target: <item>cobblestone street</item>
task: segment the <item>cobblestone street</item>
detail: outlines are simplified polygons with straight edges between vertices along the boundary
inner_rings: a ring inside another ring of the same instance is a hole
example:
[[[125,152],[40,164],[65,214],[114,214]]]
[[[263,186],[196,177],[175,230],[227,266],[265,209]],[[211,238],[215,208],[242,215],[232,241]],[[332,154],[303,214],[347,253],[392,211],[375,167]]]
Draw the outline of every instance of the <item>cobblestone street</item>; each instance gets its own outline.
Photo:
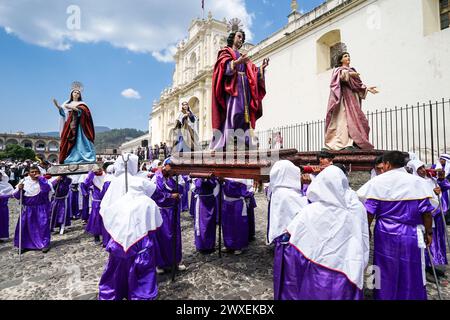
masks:
[[[0,243],[0,299],[79,299],[84,300],[97,299],[98,283],[108,256],[102,246],[94,243],[93,238],[86,234],[81,221],[72,221],[72,225],[64,235],[52,235],[51,250],[46,254],[39,252],[27,252],[22,255],[22,262],[18,261],[17,250],[13,249],[11,240],[5,243]],[[254,299],[269,300],[273,298],[272,266],[273,250],[265,242],[267,215],[267,202],[262,194],[256,194],[258,207],[255,211],[256,221],[256,239],[242,255],[224,254],[219,258],[217,252],[209,255],[201,254],[195,251],[193,222],[188,212],[182,212],[183,260],[188,270],[177,274],[176,281],[172,282],[169,274],[158,276],[159,290],[159,299],[209,299],[219,300],[236,299]],[[11,239],[18,214],[18,202],[10,199],[11,227]],[[429,299],[437,299],[436,285],[428,283]],[[444,287],[442,291],[444,299],[450,299],[449,287]],[[366,289],[366,298],[371,299],[371,291]]]

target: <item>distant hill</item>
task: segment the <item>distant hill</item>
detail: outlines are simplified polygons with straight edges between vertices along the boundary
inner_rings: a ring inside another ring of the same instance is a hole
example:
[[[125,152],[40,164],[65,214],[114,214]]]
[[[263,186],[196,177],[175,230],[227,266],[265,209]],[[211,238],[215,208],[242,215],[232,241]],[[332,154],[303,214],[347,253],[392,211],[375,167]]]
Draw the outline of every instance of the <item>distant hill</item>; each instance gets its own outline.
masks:
[[[96,133],[95,144],[96,150],[102,150],[110,148],[118,148],[123,143],[138,137],[146,134],[146,132],[139,130],[127,128],[123,129],[113,129],[106,132]]]
[[[45,136],[54,137],[59,137],[59,131],[53,131],[49,132],[45,132],[31,133],[29,135]],[[112,130],[111,129],[107,127],[103,126],[95,126],[95,130],[96,134],[107,132]]]

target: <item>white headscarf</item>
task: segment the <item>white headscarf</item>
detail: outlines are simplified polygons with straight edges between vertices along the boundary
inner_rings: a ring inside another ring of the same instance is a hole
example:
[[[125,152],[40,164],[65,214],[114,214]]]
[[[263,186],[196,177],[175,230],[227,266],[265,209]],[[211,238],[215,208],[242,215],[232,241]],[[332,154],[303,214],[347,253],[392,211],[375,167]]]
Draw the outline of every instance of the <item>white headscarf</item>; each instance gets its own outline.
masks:
[[[9,177],[6,175],[4,171],[0,170],[1,179],[0,180],[0,195],[4,196],[9,195],[10,195],[14,192],[14,188],[12,186],[8,181],[9,181]]]
[[[25,194],[24,195],[28,197],[33,197],[39,194],[41,189],[40,188],[39,180],[32,180],[31,177],[27,176],[22,180],[24,185]],[[18,186],[17,185],[16,190],[18,190]]]
[[[284,233],[288,225],[300,210],[308,204],[307,198],[303,196],[301,190],[300,169],[291,162],[287,160],[282,160],[275,163],[271,170],[270,175],[271,200],[270,205],[270,218],[268,240],[270,243],[276,238]]]
[[[151,164],[150,169],[153,169],[157,168],[160,161],[161,160],[154,160]]]
[[[124,159],[126,160],[128,156],[127,169],[129,174],[133,175],[133,176],[137,174],[138,170],[138,164],[139,160],[138,156],[135,155],[130,153],[124,153],[123,155],[118,157],[114,164],[114,174],[116,177],[123,174],[125,171],[125,163]]]
[[[432,191],[433,198],[429,200],[431,203],[435,208],[440,205],[439,204],[439,200],[438,196],[434,193],[433,189],[437,187],[437,184],[433,178],[429,177],[423,178],[418,175],[417,170],[421,167],[426,165],[422,161],[415,159],[417,160],[412,160],[408,162],[407,167],[411,168],[413,171],[413,175],[423,179],[423,181]]]
[[[104,183],[109,182],[111,181],[114,176],[114,165],[112,164],[108,166],[106,170],[106,177],[104,179]]]
[[[156,189],[156,185],[145,179],[135,176],[138,169],[138,157],[134,155],[130,155],[128,166],[128,192],[126,193],[124,173],[125,175],[124,162],[120,156],[115,164],[116,175],[112,180],[110,185],[101,203],[100,213],[102,217],[105,228],[114,240],[122,246],[125,252],[132,246],[148,234],[149,231],[155,230],[162,225],[162,218],[158,207],[154,201],[150,198]],[[122,172],[118,176],[117,172]]]
[[[100,190],[102,190],[105,182],[106,175],[102,170],[102,174],[100,175],[95,175],[93,179],[93,183],[95,187],[96,187]]]
[[[364,207],[354,191],[350,189],[346,176],[338,167],[331,165],[322,171],[310,185],[306,195],[312,203],[307,205],[297,214],[292,222],[288,225],[287,230],[291,234],[290,243],[303,253],[304,257],[316,263],[330,269],[342,272],[353,283],[360,289],[363,289],[364,270],[369,260],[369,241],[367,215]]]
[[[444,170],[445,172],[445,177],[449,177],[448,176],[450,173],[450,155],[446,154],[442,154],[439,159],[444,159],[446,162]],[[443,169],[441,164],[439,160],[438,163],[436,165],[436,169]]]
[[[357,192],[358,196],[364,201],[367,199],[372,199],[384,201],[395,201],[422,200],[428,198],[432,198],[432,192],[426,187],[421,178],[410,174],[403,168],[394,169],[377,176],[365,183]]]

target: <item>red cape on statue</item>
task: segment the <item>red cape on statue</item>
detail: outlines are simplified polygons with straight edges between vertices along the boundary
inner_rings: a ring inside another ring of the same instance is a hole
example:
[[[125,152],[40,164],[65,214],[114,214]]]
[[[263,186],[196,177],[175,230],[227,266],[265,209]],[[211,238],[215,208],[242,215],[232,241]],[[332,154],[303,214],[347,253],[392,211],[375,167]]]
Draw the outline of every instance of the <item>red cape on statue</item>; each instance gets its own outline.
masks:
[[[63,164],[65,159],[68,157],[73,146],[75,145],[77,136],[77,131],[80,124],[84,134],[88,140],[94,143],[95,137],[95,132],[92,117],[89,108],[85,104],[81,104],[76,107],[82,111],[80,117],[79,117],[75,127],[71,128],[72,119],[72,115],[73,111],[69,111],[68,117],[64,125],[61,135],[61,141],[59,159],[59,163]]]
[[[226,95],[237,96],[238,94],[237,81],[237,73],[230,77],[225,75],[227,62],[234,60],[237,60],[235,53],[231,47],[225,47],[219,51],[217,61],[215,65],[212,80],[212,128],[219,130],[226,117],[227,110],[226,101]],[[260,118],[263,114],[262,107],[262,100],[266,93],[264,80],[262,76],[258,80],[258,67],[249,60],[246,65],[246,76],[247,76],[250,89],[251,99],[249,107],[249,112],[251,128],[255,129],[256,120]]]

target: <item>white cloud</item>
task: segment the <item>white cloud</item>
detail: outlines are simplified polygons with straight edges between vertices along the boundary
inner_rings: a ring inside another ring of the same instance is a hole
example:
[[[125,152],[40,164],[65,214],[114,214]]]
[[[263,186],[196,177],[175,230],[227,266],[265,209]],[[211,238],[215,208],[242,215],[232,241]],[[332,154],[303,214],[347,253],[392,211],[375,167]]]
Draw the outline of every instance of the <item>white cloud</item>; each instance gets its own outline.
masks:
[[[131,88],[130,88],[123,90],[121,94],[124,97],[128,99],[141,99],[139,92]]]
[[[24,0],[18,1],[0,0],[0,26],[10,33],[15,35],[25,42],[56,50],[69,50],[74,43],[87,43],[106,42],[116,47],[125,48],[133,52],[150,53],[160,61],[169,62],[174,51],[174,44],[187,37],[187,30],[193,18],[201,17],[201,2],[178,0],[135,0],[131,1],[121,0],[112,1],[108,0]],[[251,27],[254,16],[247,11],[244,0],[215,0],[205,2],[206,10],[212,12],[214,18],[220,20],[224,18],[230,19],[236,17],[242,20],[249,40],[252,39]],[[75,16],[78,10],[73,10],[74,3],[78,6],[80,16]]]

